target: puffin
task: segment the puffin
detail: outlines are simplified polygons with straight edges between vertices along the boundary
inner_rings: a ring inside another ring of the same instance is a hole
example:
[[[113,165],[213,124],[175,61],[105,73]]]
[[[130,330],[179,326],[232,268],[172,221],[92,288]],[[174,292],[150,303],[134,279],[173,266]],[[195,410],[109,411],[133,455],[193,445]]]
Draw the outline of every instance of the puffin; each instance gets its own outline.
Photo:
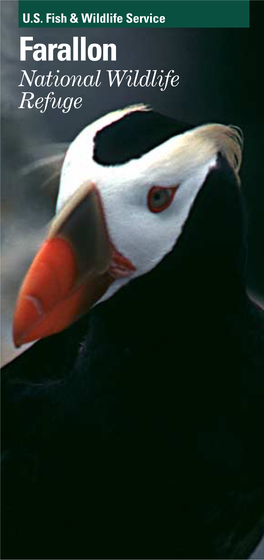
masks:
[[[2,554],[4,558],[81,558],[171,558],[186,559],[249,558],[264,533],[264,459],[262,449],[264,418],[264,312],[249,298],[246,283],[246,210],[240,187],[239,171],[242,158],[242,133],[237,127],[211,123],[194,127],[156,112],[144,105],[135,105],[106,115],[84,128],[68,148],[62,164],[56,214],[20,288],[14,312],[13,335],[15,345],[35,344],[2,369]]]

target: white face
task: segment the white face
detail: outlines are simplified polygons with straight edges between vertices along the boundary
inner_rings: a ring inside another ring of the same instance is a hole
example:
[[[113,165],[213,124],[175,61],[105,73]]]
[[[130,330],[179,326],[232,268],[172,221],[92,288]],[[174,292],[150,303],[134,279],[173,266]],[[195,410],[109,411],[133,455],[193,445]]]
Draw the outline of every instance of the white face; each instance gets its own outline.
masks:
[[[195,199],[211,168],[216,165],[216,154],[207,148],[206,140],[197,154],[196,146],[195,129],[170,139],[139,158],[120,165],[104,166],[97,163],[92,159],[93,149],[93,139],[96,131],[117,118],[120,118],[120,112],[103,118],[84,129],[70,146],[63,164],[57,209],[58,211],[86,180],[92,181],[96,186],[100,195],[110,238],[116,249],[131,261],[137,270],[128,278],[118,279],[113,283],[100,301],[107,299],[121,287],[133,279],[150,271],[173,249],[181,233]],[[163,199],[155,201],[155,192],[151,198],[150,192],[155,186],[165,190],[159,192]],[[166,190],[177,186],[175,191]],[[193,144],[193,150],[187,147]]]

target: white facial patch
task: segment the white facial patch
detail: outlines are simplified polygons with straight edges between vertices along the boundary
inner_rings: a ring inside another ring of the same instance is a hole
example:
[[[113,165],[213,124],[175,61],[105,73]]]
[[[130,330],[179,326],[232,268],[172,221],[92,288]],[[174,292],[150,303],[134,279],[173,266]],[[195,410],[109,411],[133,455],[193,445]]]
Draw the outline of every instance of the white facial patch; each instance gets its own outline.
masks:
[[[153,269],[174,247],[181,233],[195,199],[210,170],[216,163],[216,157],[210,160],[207,164],[198,166],[194,175],[188,175],[180,180],[175,176],[168,177],[168,170],[160,169],[160,173],[156,173],[148,167],[147,174],[143,169],[135,171],[131,164],[131,179],[119,185],[118,191],[113,188],[117,180],[114,176],[108,184],[103,180],[98,180],[97,185],[101,195],[110,237],[116,247],[123,254],[132,262],[136,269],[131,278],[117,280],[109,289],[102,299],[108,298],[131,279],[142,275]],[[179,187],[170,206],[160,213],[154,213],[149,210],[147,202],[148,193],[152,186],[166,187],[175,185]]]

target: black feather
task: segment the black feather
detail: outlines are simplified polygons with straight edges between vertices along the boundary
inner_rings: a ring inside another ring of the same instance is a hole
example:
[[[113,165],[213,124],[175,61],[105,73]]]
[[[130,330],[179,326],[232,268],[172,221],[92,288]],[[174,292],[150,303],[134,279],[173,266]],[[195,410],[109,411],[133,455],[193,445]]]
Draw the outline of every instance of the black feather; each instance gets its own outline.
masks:
[[[144,111],[140,110],[129,113],[122,118],[98,131],[94,139],[94,160],[101,165],[120,165],[132,159],[136,159],[170,138],[183,133],[192,128],[192,126],[169,117],[152,111]]]
[[[247,558],[264,531],[264,458],[258,451],[263,439],[264,365],[264,314],[253,305],[246,295],[244,276],[245,258],[244,219],[240,195],[235,176],[224,159],[219,155],[217,168],[211,171],[194,204],[177,245],[153,271],[132,282],[106,302],[94,308],[89,316],[63,333],[39,343],[5,368],[3,394],[5,441],[3,468],[3,558]]]

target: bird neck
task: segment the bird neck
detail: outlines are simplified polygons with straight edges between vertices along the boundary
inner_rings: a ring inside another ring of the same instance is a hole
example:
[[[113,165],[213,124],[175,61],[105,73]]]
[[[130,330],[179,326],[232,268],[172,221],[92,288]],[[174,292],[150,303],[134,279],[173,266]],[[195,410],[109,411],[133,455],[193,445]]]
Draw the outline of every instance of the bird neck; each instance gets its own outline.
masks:
[[[104,325],[110,340],[117,339],[128,345],[133,341],[139,344],[153,343],[161,329],[166,334],[168,339],[177,333],[178,338],[190,337],[190,330],[198,335],[211,337],[213,324],[215,337],[216,330],[223,331],[233,317],[239,322],[239,315],[246,305],[247,298],[243,280],[237,269],[224,267],[224,261],[219,258],[206,267],[208,261],[200,258],[196,261],[191,260],[187,266],[171,270],[171,262],[164,262],[162,267],[153,273],[135,281],[123,289],[112,298],[94,309],[96,317]]]

